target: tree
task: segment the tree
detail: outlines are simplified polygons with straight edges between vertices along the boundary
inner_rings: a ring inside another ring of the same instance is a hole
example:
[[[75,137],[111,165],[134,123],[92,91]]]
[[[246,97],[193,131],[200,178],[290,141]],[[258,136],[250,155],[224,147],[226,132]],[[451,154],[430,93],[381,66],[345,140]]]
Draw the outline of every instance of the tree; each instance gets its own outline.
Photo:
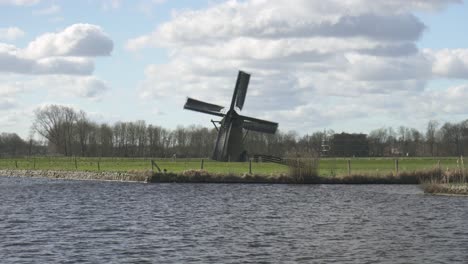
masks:
[[[44,137],[51,143],[54,145],[58,153],[68,156],[73,154],[71,149],[73,138],[73,128],[76,121],[76,112],[72,108],[64,106],[54,105],[49,105],[35,110],[35,119],[32,127],[35,132]]]
[[[427,143],[429,147],[429,152],[431,156],[435,156],[436,135],[438,124],[438,122],[434,120],[430,120],[432,121],[429,121],[427,126],[426,135]]]

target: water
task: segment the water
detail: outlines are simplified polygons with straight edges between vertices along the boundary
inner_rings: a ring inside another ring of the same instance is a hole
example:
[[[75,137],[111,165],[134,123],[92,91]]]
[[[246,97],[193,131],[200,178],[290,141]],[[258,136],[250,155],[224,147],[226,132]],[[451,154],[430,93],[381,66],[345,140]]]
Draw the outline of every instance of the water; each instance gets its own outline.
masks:
[[[362,185],[310,185],[176,184],[150,184],[56,180],[0,177],[0,263],[468,263],[468,197],[439,197],[424,195],[418,186]]]

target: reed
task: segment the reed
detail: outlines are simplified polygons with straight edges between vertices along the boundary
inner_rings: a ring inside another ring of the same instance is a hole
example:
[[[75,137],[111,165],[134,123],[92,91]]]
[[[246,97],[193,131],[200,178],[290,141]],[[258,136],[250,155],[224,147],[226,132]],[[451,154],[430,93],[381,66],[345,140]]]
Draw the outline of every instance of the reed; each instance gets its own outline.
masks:
[[[365,174],[340,175],[335,177],[319,176],[316,172],[317,165],[311,163],[310,167],[291,166],[289,174],[235,174],[213,173],[203,170],[188,170],[181,173],[155,173],[151,178],[151,182],[167,182],[190,183],[264,183],[287,184],[419,184],[430,179],[436,179],[440,176],[438,170],[431,170],[408,172],[399,173],[398,175],[392,174],[381,175]]]
[[[284,160],[287,166],[288,166],[290,182],[298,184],[305,183],[305,184],[310,183],[316,183],[320,182],[320,178],[318,174],[319,158],[309,158],[303,159],[305,158],[297,159],[292,158]]]
[[[434,194],[457,195],[468,195],[468,183],[466,177],[463,163],[463,159],[461,159],[462,166],[454,169],[443,171],[439,169],[437,174],[432,177],[428,177],[420,180],[421,186],[425,193]]]

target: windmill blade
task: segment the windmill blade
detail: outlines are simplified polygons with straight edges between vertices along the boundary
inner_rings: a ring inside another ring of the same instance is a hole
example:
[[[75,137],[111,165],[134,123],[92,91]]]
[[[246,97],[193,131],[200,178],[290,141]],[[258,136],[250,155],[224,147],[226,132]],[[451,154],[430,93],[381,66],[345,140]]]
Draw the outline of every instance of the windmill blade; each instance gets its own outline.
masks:
[[[248,86],[250,78],[250,74],[246,73],[242,71],[239,71],[233,96],[231,104],[231,109],[233,109],[235,104],[240,110],[242,110],[245,100]]]
[[[244,129],[258,132],[274,134],[277,130],[278,126],[278,123],[268,121],[249,117],[243,116],[238,116],[244,120],[243,125]]]
[[[217,105],[208,103],[191,98],[187,98],[187,100],[184,106],[184,109],[186,109],[190,110],[204,113],[223,117],[225,115],[220,111],[225,107]]]

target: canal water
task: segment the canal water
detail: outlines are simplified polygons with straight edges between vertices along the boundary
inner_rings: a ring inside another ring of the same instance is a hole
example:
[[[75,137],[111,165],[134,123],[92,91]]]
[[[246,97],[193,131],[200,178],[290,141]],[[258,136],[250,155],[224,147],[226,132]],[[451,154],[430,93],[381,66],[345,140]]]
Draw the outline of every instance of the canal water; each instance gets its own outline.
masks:
[[[73,181],[7,177],[0,177],[0,263],[468,263],[468,198],[424,195],[418,186],[390,185],[278,185],[234,184],[148,184],[113,182]]]

